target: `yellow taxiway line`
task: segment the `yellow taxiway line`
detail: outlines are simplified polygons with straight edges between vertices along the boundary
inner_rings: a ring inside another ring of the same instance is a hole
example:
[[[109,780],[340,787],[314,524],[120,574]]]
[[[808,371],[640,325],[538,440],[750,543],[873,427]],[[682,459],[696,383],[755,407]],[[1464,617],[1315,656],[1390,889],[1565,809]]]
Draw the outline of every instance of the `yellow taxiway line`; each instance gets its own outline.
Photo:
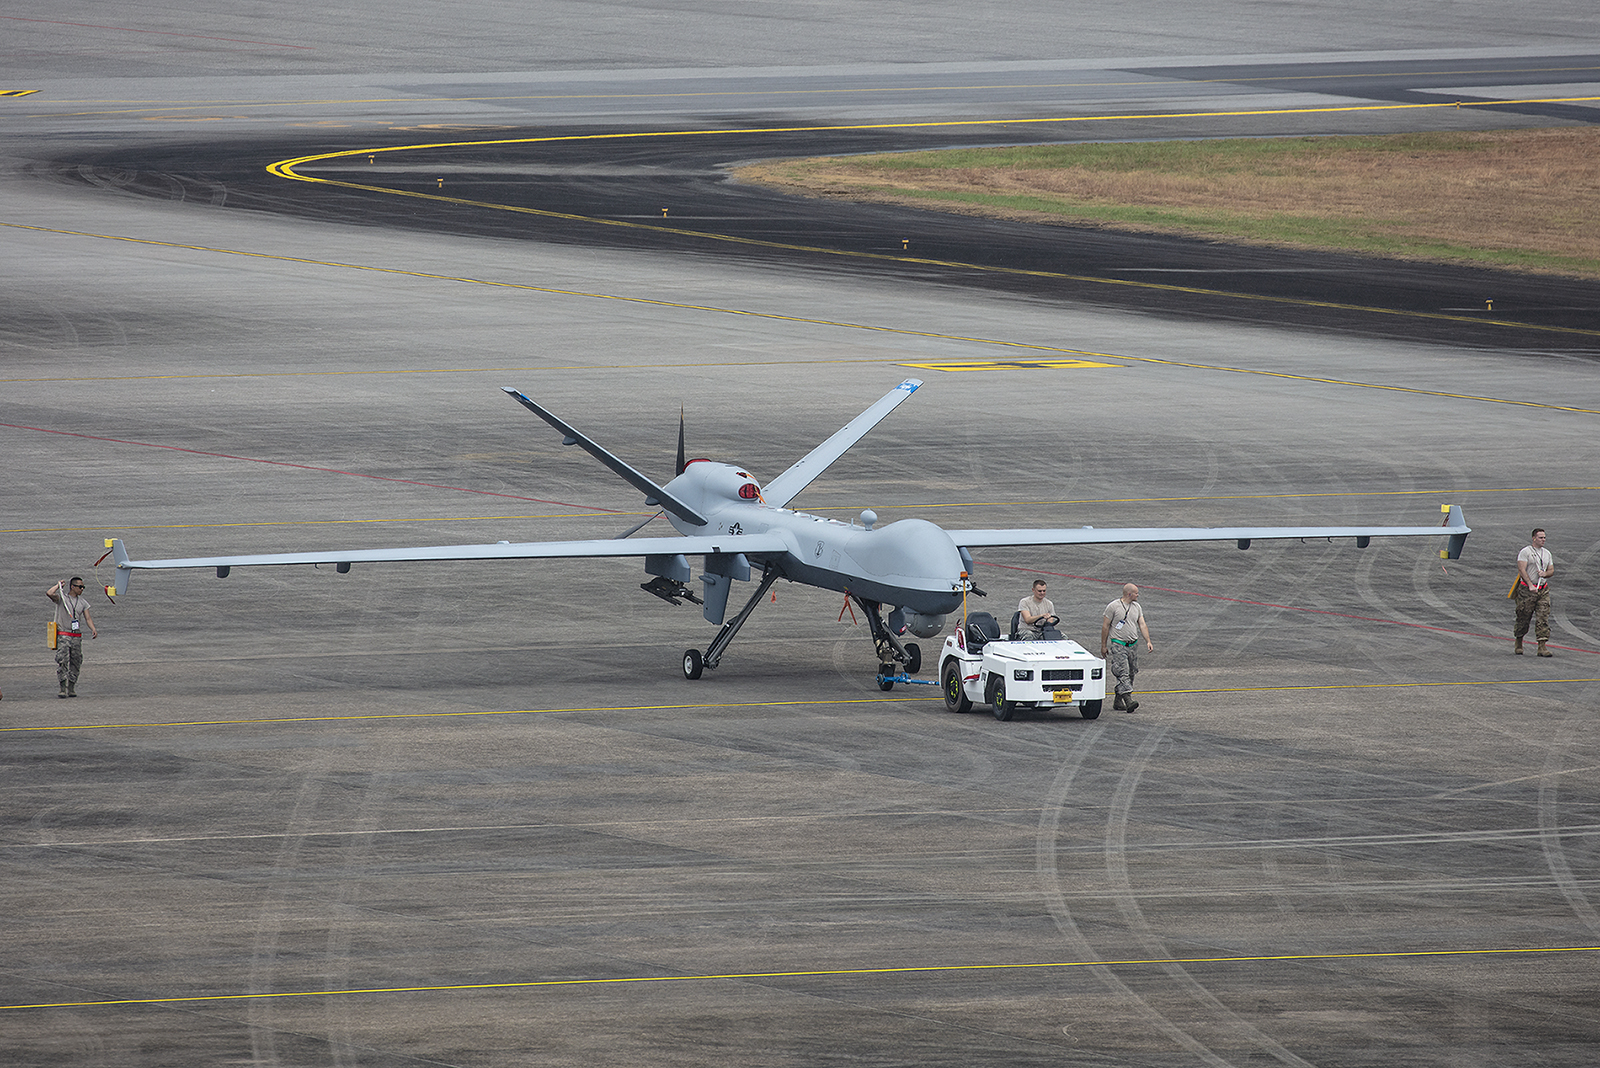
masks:
[[[1600,102],[1599,96],[1473,101],[1369,105],[1349,105],[1300,108],[1016,118],[995,117],[982,119],[751,128],[716,128],[674,131],[635,131],[599,134],[580,134],[458,142],[438,142],[344,150],[308,155],[275,162],[267,167],[268,172],[288,179],[423,196],[408,192],[346,183],[299,174],[295,168],[308,163],[386,153],[462,147],[617,140],[633,140],[763,134],[838,132],[935,128],[1064,124],[1120,121],[1296,115],[1502,106],[1530,104]],[[586,217],[524,208],[534,214],[580,219]]]
[[[1416,950],[1102,960],[949,964],[666,975],[653,975],[363,988],[191,995],[0,1005],[0,1011],[164,1005],[188,1005],[229,1001],[241,1002],[338,996],[512,990],[706,982],[906,975],[953,975],[1008,971],[1250,964],[1277,962],[1382,961],[1476,958],[1590,953],[1600,951],[1600,945]]]
[[[183,728],[209,726],[249,726],[277,724],[411,720],[480,717],[704,710],[732,711],[753,709],[875,705],[943,701],[942,695],[906,696],[767,701],[735,703],[692,703],[627,706],[583,706],[524,709],[460,710],[429,712],[401,712],[173,721],[18,725],[0,727],[0,735],[40,732]],[[1600,678],[1530,678],[1460,681],[1321,684],[1298,684],[1252,687],[1212,687],[1141,690],[1141,695],[1224,694],[1310,691],[1349,691],[1416,688],[1577,684],[1600,683]]]
[[[1499,326],[1581,336],[1600,336],[1600,330],[1533,324],[1435,312],[1426,312],[1095,276],[933,259],[923,257],[847,250],[744,237],[610,218],[595,217],[301,174],[298,169],[311,164],[398,152],[423,152],[437,149],[740,135],[1086,123],[1148,119],[1187,119],[1504,106],[1511,104],[1600,102],[1597,96],[1500,101],[1331,106],[1304,108],[967,120],[804,126],[648,131],[438,142],[372,147],[315,154],[277,161],[265,168],[271,174],[286,179],[442,203],[763,248],[844,257],[849,259],[962,269],[983,273],[1039,278],[1304,307],[1440,321]]]

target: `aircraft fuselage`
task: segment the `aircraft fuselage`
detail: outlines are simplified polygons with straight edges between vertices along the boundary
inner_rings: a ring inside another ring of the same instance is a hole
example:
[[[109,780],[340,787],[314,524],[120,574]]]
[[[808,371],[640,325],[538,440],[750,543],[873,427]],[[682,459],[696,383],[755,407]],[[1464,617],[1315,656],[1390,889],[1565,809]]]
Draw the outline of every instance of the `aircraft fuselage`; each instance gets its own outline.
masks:
[[[960,608],[965,588],[961,555],[953,540],[939,526],[921,519],[906,519],[871,528],[763,503],[756,480],[737,466],[697,459],[665,487],[700,511],[710,521],[704,527],[670,514],[667,518],[681,534],[698,536],[722,534],[777,534],[789,544],[786,552],[748,554],[753,563],[776,566],[791,580],[857,596],[929,616],[948,614]]]

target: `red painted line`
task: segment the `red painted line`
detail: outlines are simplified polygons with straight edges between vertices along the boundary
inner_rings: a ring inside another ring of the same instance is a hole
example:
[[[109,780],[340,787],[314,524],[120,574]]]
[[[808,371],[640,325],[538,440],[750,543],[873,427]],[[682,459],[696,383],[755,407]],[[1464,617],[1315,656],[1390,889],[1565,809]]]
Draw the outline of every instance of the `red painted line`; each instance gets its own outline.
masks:
[[[87,440],[179,452],[193,455],[227,459],[321,473],[328,473],[413,486],[454,491],[585,510],[623,514],[620,510],[567,502],[409,480],[282,461],[276,461],[154,443],[134,441],[18,424],[0,423],[0,427],[66,436]]]
[[[183,33],[172,31],[161,31],[109,25],[37,19],[14,16],[0,16],[0,19],[33,23],[82,28],[104,29],[119,32],[181,37],[186,38],[304,50],[316,50],[313,46],[309,46]]]
[[[1266,607],[1301,613],[1326,615],[1356,621],[1378,623],[1448,634],[1508,642],[1513,639],[1507,637],[1376,617],[1362,616],[1346,613],[1230,597],[1214,594],[1138,584],[1141,590],[1148,589],[1188,596],[1251,606]],[[1038,569],[984,563],[984,566],[1033,574],[1039,574],[1121,587],[1126,581],[1105,579]],[[1548,647],[1570,652],[1600,655],[1600,651],[1558,645],[1547,643]]]

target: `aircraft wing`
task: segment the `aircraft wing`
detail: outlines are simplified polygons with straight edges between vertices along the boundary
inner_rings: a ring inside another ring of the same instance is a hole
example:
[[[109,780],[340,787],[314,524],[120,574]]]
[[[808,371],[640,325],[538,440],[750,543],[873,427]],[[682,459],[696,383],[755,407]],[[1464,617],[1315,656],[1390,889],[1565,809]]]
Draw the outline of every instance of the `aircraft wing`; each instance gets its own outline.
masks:
[[[1362,548],[1374,537],[1450,536],[1450,545],[1440,554],[1450,559],[1458,558],[1469,530],[1459,505],[1444,505],[1444,523],[1431,526],[1350,526],[1163,528],[1104,528],[945,530],[957,546],[964,549],[1009,546],[1025,546],[1213,541],[1236,541],[1242,550],[1255,540],[1354,538]]]
[[[796,463],[762,487],[762,501],[774,507],[783,507],[893,410],[923,384],[920,379],[907,379],[901,383]]]
[[[789,544],[776,533],[759,534],[711,536],[671,536],[655,538],[452,545],[223,556],[157,560],[131,560],[120,538],[106,541],[114,556],[116,569],[114,596],[125,593],[132,571],[148,569],[216,568],[221,578],[233,567],[270,565],[331,564],[342,572],[355,563],[615,557],[619,558],[658,555],[695,555],[729,553],[782,553]]]

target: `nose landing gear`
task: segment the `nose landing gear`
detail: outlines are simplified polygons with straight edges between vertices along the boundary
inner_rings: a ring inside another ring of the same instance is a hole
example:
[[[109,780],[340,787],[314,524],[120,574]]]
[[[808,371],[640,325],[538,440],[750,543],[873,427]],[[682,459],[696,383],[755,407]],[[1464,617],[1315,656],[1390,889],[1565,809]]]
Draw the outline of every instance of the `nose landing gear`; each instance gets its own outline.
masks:
[[[915,643],[901,643],[880,615],[882,604],[850,594],[849,599],[861,608],[867,619],[879,661],[877,682],[880,689],[886,692],[892,689],[896,682],[917,683],[924,681],[910,678],[921,670],[921,648]]]

